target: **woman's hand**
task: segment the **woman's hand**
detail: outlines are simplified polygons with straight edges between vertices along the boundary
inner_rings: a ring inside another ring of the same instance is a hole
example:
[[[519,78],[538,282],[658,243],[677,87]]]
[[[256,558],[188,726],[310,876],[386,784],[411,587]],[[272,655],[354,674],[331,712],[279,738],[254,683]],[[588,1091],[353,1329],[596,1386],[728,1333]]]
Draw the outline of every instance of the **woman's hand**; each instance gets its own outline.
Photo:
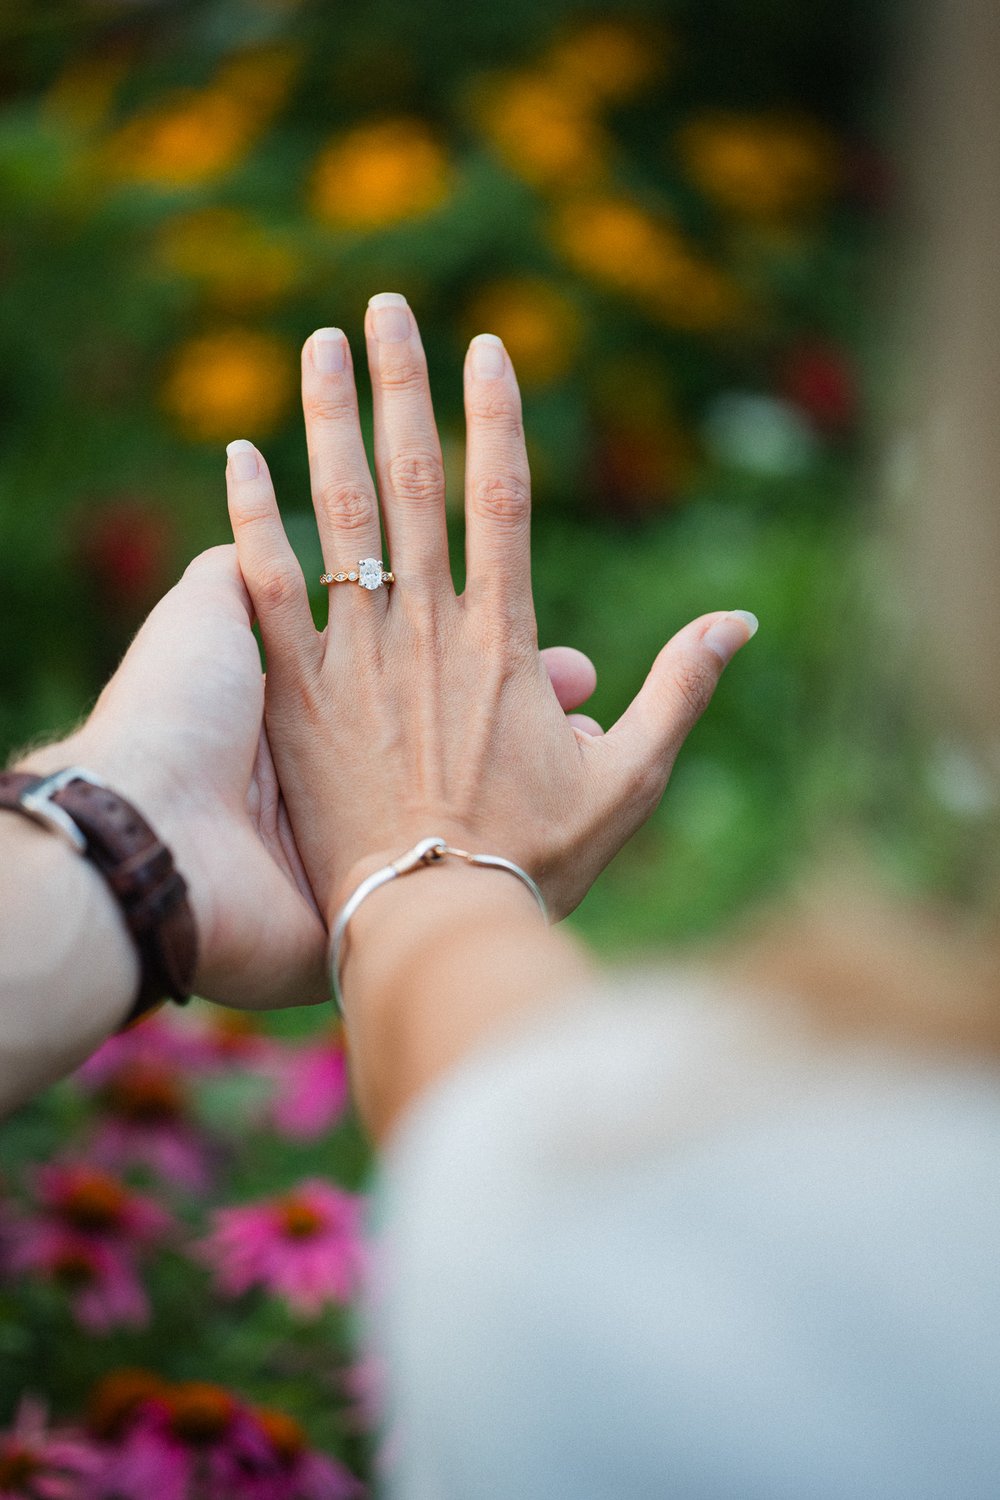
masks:
[[[321,330],[305,344],[302,363],[303,398],[314,502],[327,571],[347,572],[363,558],[381,559],[380,511],[396,583],[369,592],[350,582],[331,585],[327,630],[314,630],[302,574],[285,535],[265,462],[249,443],[232,444],[227,472],[230,509],[240,564],[262,631],[267,659],[266,719],[271,747],[300,853],[328,922],[357,879],[431,833],[467,849],[503,855],[526,868],[540,884],[555,916],[575,907],[600,870],[656,806],[684,738],[710,699],[724,664],[753,632],[753,617],[717,611],[686,626],[663,648],[637,698],[606,736],[565,717],[538,649],[531,590],[529,477],[516,379],[500,340],[485,334],[472,342],[465,371],[468,442],[466,479],[467,583],[456,598],[448,561],[442,463],[419,332],[402,297],[386,294],[372,299],[367,318],[368,359],[374,395],[377,496],[361,437],[350,350],[339,330]]]

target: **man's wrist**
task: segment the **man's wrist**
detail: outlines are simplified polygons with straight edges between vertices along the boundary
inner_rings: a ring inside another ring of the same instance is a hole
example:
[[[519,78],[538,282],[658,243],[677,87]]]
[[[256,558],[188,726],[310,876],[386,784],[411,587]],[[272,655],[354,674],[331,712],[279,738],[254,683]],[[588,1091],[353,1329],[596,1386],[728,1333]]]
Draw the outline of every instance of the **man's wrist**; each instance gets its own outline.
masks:
[[[13,769],[45,776],[75,765],[105,780],[111,790],[132,804],[171,853],[174,866],[185,881],[202,949],[211,930],[210,893],[204,887],[196,852],[195,820],[187,810],[185,790],[170,778],[169,764],[164,757],[134,743],[129,737],[109,734],[88,721],[66,739],[33,749],[18,759]]]

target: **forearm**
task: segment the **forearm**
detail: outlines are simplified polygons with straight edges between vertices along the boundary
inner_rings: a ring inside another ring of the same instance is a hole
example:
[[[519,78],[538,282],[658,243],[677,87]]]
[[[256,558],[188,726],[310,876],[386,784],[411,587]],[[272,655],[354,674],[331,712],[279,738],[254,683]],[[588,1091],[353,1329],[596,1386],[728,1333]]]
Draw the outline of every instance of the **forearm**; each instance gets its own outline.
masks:
[[[0,1114],[9,1111],[42,1087],[71,1070],[121,1024],[134,999],[139,983],[138,959],[120,913],[100,873],[58,837],[16,813],[0,812],[0,909],[4,913],[5,940],[0,946]]]
[[[490,1039],[524,1025],[588,985],[592,967],[581,949],[565,932],[546,926],[529,892],[508,874],[446,863],[404,876],[373,892],[351,920],[342,973],[348,1037],[355,1093],[361,1114],[375,1138],[384,1139],[410,1104],[438,1078]]]
[[[6,809],[0,812],[0,907],[5,919],[5,936],[0,948],[0,1115],[79,1065],[98,1045],[118,1029],[131,1010],[140,987],[140,959],[121,909],[99,869],[57,834],[20,813]],[[88,723],[69,739],[35,749],[18,761],[15,769],[44,776],[76,764],[101,777],[163,831],[184,863],[186,851],[176,849],[175,829],[157,778],[121,734],[107,742]]]

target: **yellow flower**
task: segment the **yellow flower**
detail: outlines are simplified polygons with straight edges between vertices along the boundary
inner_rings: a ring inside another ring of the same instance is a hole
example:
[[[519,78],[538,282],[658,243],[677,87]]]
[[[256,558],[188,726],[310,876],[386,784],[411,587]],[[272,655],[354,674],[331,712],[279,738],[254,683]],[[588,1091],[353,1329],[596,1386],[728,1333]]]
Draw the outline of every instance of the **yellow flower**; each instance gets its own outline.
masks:
[[[554,220],[553,233],[555,242],[570,263],[584,274],[606,285],[631,293],[649,294],[661,287],[664,276],[682,252],[682,239],[673,227],[654,218],[630,200],[603,196],[574,199],[563,207]]]
[[[217,90],[176,92],[161,105],[128,121],[107,143],[106,162],[112,175],[134,182],[171,187],[185,187],[204,183],[222,176],[244,155],[257,131],[253,113],[244,102]]]
[[[600,196],[574,200],[563,207],[553,223],[553,239],[569,263],[584,275],[606,287],[633,296],[650,314],[672,326],[692,330],[706,330],[722,326],[738,317],[741,305],[740,293],[729,277],[706,261],[670,222],[654,217],[630,200]]]
[[[186,187],[213,181],[228,171],[246,154],[286,95],[297,61],[287,48],[255,49],[229,59],[206,88],[175,91],[154,107],[128,120],[106,143],[105,160],[111,174],[132,181],[171,187]]]
[[[490,80],[481,86],[474,105],[481,128],[509,168],[532,186],[547,188],[577,188],[599,179],[605,170],[610,150],[605,133],[575,89],[566,87],[557,78],[539,74],[520,73]]]
[[[244,212],[223,206],[212,206],[172,218],[161,230],[157,244],[158,260],[165,269],[199,283],[214,303],[235,311],[271,303],[285,294],[295,284],[300,267],[295,253]]]
[[[291,401],[295,386],[294,363],[285,344],[272,336],[244,328],[232,328],[190,339],[176,351],[161,391],[161,405],[188,437],[200,440],[223,440],[248,431],[260,436],[277,427]]]
[[[750,219],[780,221],[807,216],[823,205],[837,188],[841,172],[840,154],[835,137],[814,121],[770,115],[709,114],[690,123],[679,133],[678,148],[687,173],[702,192],[724,209]]]
[[[550,54],[552,71],[566,87],[585,98],[597,101],[617,102],[634,96],[662,74],[671,50],[670,38],[661,27],[603,18],[581,26],[557,42]]]
[[[526,386],[546,384],[560,378],[571,366],[579,345],[580,321],[575,305],[558,289],[539,277],[522,276],[499,280],[483,288],[470,304],[466,321],[470,335],[484,331],[494,332],[502,338],[522,384]]]
[[[338,228],[367,232],[430,213],[444,202],[451,188],[451,171],[446,155],[427,125],[419,119],[403,117],[360,126],[333,141],[321,154],[315,166],[311,195],[312,209],[320,219]]]

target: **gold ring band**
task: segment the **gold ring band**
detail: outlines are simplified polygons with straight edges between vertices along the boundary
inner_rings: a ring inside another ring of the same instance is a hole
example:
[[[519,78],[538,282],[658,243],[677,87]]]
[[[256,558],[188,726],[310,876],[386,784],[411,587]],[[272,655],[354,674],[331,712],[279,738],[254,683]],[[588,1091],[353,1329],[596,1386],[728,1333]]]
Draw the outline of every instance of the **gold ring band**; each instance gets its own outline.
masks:
[[[320,583],[326,586],[344,582],[356,583],[364,589],[373,591],[384,585],[392,584],[395,580],[394,574],[384,569],[382,560],[371,558],[360,559],[356,567],[334,573],[326,573],[321,576]]]

